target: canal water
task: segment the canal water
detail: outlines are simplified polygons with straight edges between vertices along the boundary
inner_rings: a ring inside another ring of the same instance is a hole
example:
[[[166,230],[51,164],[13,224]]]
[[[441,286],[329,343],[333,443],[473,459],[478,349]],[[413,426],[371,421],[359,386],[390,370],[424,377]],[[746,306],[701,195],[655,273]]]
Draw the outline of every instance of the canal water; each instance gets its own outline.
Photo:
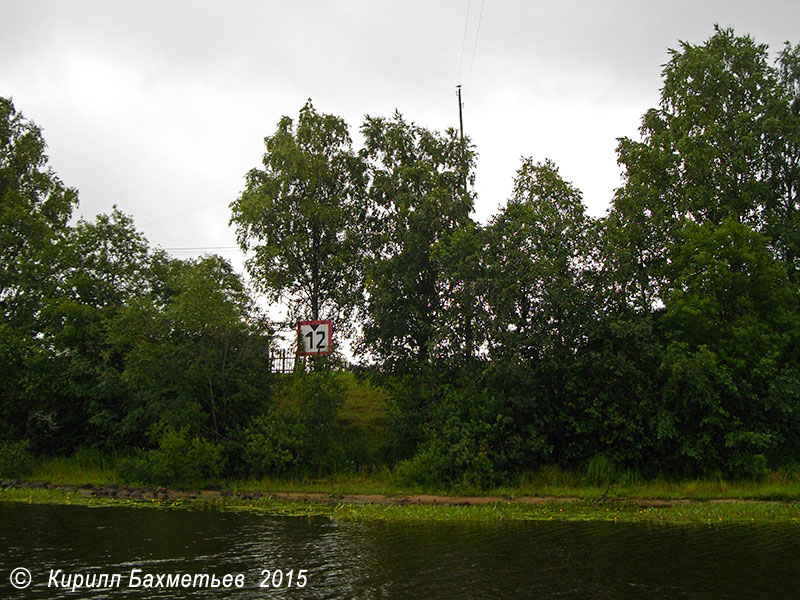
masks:
[[[277,517],[245,512],[36,505],[0,503],[0,598],[160,598],[447,599],[727,599],[744,600],[797,598],[800,590],[800,525],[746,525],[674,526],[589,522],[421,523],[341,522],[326,518]]]

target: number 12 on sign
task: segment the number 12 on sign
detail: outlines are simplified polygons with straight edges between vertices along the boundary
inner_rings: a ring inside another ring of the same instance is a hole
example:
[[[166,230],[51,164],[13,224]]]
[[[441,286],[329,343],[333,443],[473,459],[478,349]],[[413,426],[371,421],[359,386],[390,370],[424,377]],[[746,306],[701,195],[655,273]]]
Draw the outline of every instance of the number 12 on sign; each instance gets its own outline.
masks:
[[[298,355],[329,355],[332,351],[332,320],[315,320],[313,321],[300,321],[297,326],[298,336]]]

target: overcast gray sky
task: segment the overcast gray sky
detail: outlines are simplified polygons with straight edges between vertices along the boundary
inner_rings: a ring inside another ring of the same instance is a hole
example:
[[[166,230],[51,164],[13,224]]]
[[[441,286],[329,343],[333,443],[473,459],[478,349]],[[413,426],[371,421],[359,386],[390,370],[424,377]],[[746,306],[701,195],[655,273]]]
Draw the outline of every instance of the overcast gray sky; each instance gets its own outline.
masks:
[[[800,4],[797,0],[657,1],[646,0],[529,2],[496,0],[288,2],[243,0],[207,1],[0,0],[0,95],[13,97],[16,108],[43,128],[51,164],[64,182],[80,191],[79,215],[89,219],[116,206],[133,217],[152,244],[167,248],[199,248],[195,251],[175,251],[176,257],[236,245],[227,207],[243,189],[245,172],[261,163],[264,136],[272,134],[281,115],[295,116],[308,97],[319,111],[337,114],[347,120],[355,137],[364,115],[389,116],[396,109],[421,125],[440,130],[459,124],[455,85],[464,85],[464,127],[478,149],[476,218],[484,222],[507,200],[521,156],[554,159],[564,177],[582,190],[591,215],[603,214],[620,179],[614,152],[618,136],[636,136],[641,114],[658,103],[661,67],[679,40],[700,44],[712,34],[714,22],[769,45],[773,56],[785,41],[800,42]],[[219,252],[241,267],[239,253],[227,249]]]

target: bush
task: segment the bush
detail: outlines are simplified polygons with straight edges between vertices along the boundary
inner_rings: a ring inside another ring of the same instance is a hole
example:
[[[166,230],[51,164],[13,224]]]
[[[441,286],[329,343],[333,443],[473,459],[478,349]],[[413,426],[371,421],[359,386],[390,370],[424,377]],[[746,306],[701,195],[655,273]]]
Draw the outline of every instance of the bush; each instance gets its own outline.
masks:
[[[442,448],[437,445],[428,445],[417,453],[410,459],[402,461],[396,466],[395,473],[400,482],[414,483],[437,488],[442,485],[449,485],[458,490],[478,490],[485,489],[497,484],[499,479],[491,460],[485,451],[473,451],[463,443],[456,447],[452,447],[450,452],[442,452]]]
[[[460,386],[445,385],[438,390],[430,414],[430,419],[425,428],[425,437],[412,458],[398,464],[396,472],[401,480],[427,485],[450,486],[472,490],[488,488],[502,483],[520,463],[547,454],[546,439],[534,429],[521,430],[510,415],[508,404],[483,387],[479,387],[473,382],[466,382]]]
[[[253,476],[282,475],[296,463],[297,441],[297,436],[292,425],[275,410],[271,409],[268,413],[257,417],[249,428],[245,429],[242,435],[243,441],[242,464],[245,474]]]
[[[744,480],[763,481],[769,473],[766,456],[763,454],[750,454],[743,452],[736,452],[728,461],[726,471],[728,476],[734,479]]]
[[[209,480],[220,476],[225,462],[225,458],[222,446],[199,436],[189,437],[187,427],[177,430],[168,426],[159,432],[159,447],[132,458],[120,460],[119,473],[123,481],[157,485],[188,486],[201,486]]]
[[[27,440],[15,442],[5,442],[0,445],[0,477],[11,478],[18,478],[29,474],[33,469],[35,462],[33,457],[29,449],[29,444]]]
[[[728,476],[734,479],[745,479],[757,481],[762,481],[768,476],[767,459],[764,451],[771,445],[771,434],[744,430],[734,430],[726,435],[725,445],[729,452],[729,456],[726,463],[725,471]]]

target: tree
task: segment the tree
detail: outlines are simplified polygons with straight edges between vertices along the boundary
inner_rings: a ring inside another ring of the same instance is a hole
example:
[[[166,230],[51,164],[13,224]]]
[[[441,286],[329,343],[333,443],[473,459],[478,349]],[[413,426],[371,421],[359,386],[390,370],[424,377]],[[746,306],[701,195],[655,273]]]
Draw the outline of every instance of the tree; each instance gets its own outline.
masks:
[[[124,356],[123,380],[136,392],[133,406],[126,418],[125,430],[142,433],[156,424],[176,430],[188,428],[189,433],[215,439],[229,438],[235,430],[248,424],[251,418],[265,409],[270,390],[267,359],[271,333],[263,317],[250,297],[241,277],[235,273],[229,262],[216,255],[192,261],[173,261],[163,271],[167,279],[162,287],[171,291],[159,299],[145,298],[127,308],[114,322],[110,332],[114,345]]]
[[[765,236],[734,220],[726,219],[719,226],[690,224],[681,231],[682,242],[670,253],[671,286],[664,315],[668,344],[662,367],[666,378],[663,409],[672,425],[661,432],[663,439],[677,445],[677,453],[692,460],[697,471],[717,467],[736,472],[753,455],[761,454],[777,462],[800,452],[796,438],[798,384],[800,380],[797,350],[800,339],[797,292],[788,279],[785,264],[774,259]]]
[[[535,163],[528,157],[517,172],[511,199],[505,209],[487,226],[485,254],[488,258],[484,276],[485,294],[487,301],[487,324],[490,357],[502,359],[519,360],[529,364],[557,359],[573,353],[584,341],[582,324],[591,320],[592,314],[586,299],[586,273],[591,266],[590,231],[591,222],[586,216],[579,190],[563,180],[553,162]]]
[[[502,390],[512,410],[514,426],[526,434],[522,438],[539,435],[544,431],[558,461],[582,445],[575,442],[576,424],[584,423],[586,405],[580,399],[581,385],[576,382],[576,365],[588,342],[588,336],[598,312],[590,293],[590,276],[594,267],[592,222],[586,215],[580,192],[561,177],[556,166],[549,160],[537,163],[526,157],[518,170],[509,204],[486,226],[483,249],[485,258],[481,282],[481,296],[484,300],[483,325],[496,391]]]
[[[233,204],[231,222],[236,225],[238,241],[243,250],[256,252],[246,263],[257,287],[273,301],[283,300],[288,303],[290,318],[337,318],[337,330],[345,329],[354,306],[358,304],[361,270],[359,265],[362,225],[363,162],[353,151],[346,123],[335,115],[318,113],[309,100],[301,110],[296,126],[289,117],[282,118],[274,135],[265,138],[264,169],[252,169],[247,175],[245,190]]]
[[[67,230],[59,245],[57,288],[56,296],[99,309],[106,307],[120,307],[150,292],[151,280],[149,271],[154,257],[147,241],[141,232],[137,231],[132,218],[124,214],[115,206],[110,215],[101,214],[96,217],[94,222],[88,222],[82,219],[73,227]]]
[[[473,196],[466,184],[473,180],[474,153],[467,140],[462,139],[451,129],[442,134],[408,123],[397,112],[393,119],[367,117],[362,127],[365,143],[363,154],[369,165],[370,185],[368,219],[369,236],[365,268],[367,298],[364,319],[362,352],[369,354],[388,371],[402,371],[426,365],[440,350],[437,345],[443,312],[449,300],[448,284],[434,250],[437,245],[447,244],[449,237],[471,226],[470,215],[473,205]]]
[[[765,232],[772,241],[772,245],[778,255],[789,267],[791,275],[796,282],[800,271],[800,43],[793,47],[787,42],[778,56],[778,74],[780,89],[785,101],[777,106],[780,112],[776,115],[774,123],[775,131],[780,141],[779,152],[772,157],[771,166],[772,179],[776,187],[776,193],[767,204],[765,214]]]
[[[49,401],[51,413],[61,429],[62,450],[81,443],[117,445],[121,442],[118,425],[124,419],[130,391],[122,380],[123,358],[109,338],[109,329],[125,308],[149,296],[153,255],[145,238],[135,227],[131,217],[123,214],[115,207],[111,215],[98,215],[94,222],[80,221],[62,234],[56,253],[57,269],[52,278],[52,292],[43,302],[38,368],[39,376],[35,382],[39,402]],[[68,442],[65,431],[73,432]]]
[[[57,267],[54,263],[56,245],[77,202],[77,191],[65,186],[49,167],[45,151],[46,145],[40,129],[17,112],[11,100],[0,97],[0,422],[3,434],[11,437],[25,434],[32,420],[49,423],[49,414],[37,412],[25,400],[37,375],[32,369],[32,364],[41,347],[42,314],[43,302],[52,292],[53,275]]]
[[[11,100],[0,97],[0,307],[6,322],[30,322],[36,311],[35,307],[41,297],[41,287],[50,275],[44,254],[55,242],[58,235],[64,231],[77,201],[77,191],[65,186],[47,165],[46,146],[40,129],[17,112]]]
[[[732,30],[716,27],[714,35],[700,47],[683,42],[679,50],[670,50],[671,58],[663,70],[664,81],[659,108],[650,109],[642,118],[642,142],[621,138],[618,147],[619,163],[625,168],[625,184],[616,194],[608,223],[613,242],[607,246],[612,250],[608,259],[628,281],[621,282],[632,302],[647,311],[662,301],[669,247],[676,243],[685,221],[720,224],[724,218],[734,219],[757,230],[775,230],[776,211],[770,209],[786,191],[786,164],[796,164],[797,156],[785,136],[798,128],[790,113],[791,98],[768,60],[767,46],[756,44],[749,36],[735,36]]]
[[[649,348],[663,347],[655,379],[660,398],[650,396],[652,450],[671,471],[695,474],[720,469],[739,475],[762,474],[768,460],[775,464],[796,460],[798,447],[795,420],[798,378],[795,366],[797,341],[797,291],[791,280],[796,279],[798,239],[798,116],[793,112],[797,95],[797,50],[788,45],[778,58],[778,69],[770,65],[767,47],[719,26],[703,45],[681,44],[665,66],[660,106],[644,114],[641,141],[619,140],[619,162],[625,169],[625,184],[617,191],[612,209],[603,223],[603,273],[607,299],[606,319],[642,324],[649,313],[660,340]]]
[[[110,338],[109,332],[119,315],[128,307],[150,297],[151,268],[154,258],[144,237],[135,229],[132,219],[115,209],[111,215],[99,215],[92,223],[82,219],[73,227],[67,227],[58,234],[57,245],[50,246],[44,254],[50,266],[46,291],[39,299],[34,323],[35,331],[16,373],[24,385],[18,418],[35,449],[41,452],[68,452],[83,444],[117,447],[127,440],[120,427],[130,406],[131,391],[123,380],[124,356]]]

